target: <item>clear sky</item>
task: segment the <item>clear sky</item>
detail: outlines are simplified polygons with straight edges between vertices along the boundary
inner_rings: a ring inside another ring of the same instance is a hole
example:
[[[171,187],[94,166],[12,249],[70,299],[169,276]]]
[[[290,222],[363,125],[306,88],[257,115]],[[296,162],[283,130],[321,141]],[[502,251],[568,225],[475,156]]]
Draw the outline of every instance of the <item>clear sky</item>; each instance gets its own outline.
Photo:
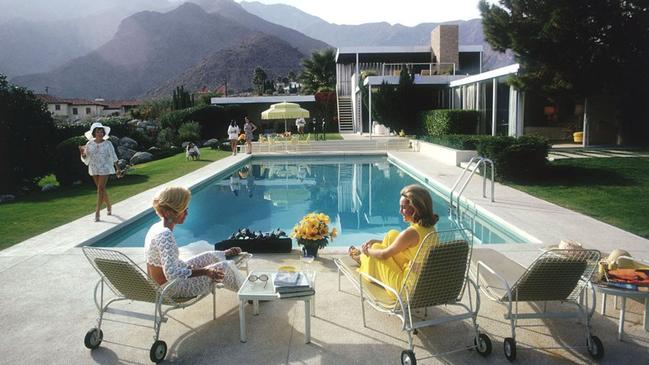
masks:
[[[427,22],[439,22],[455,20],[466,20],[480,17],[478,9],[478,0],[354,0],[246,0],[250,1],[256,1],[266,4],[282,3],[293,6],[305,12],[323,19],[331,23],[342,24],[356,24],[385,21],[392,24],[399,23],[403,25],[412,26]]]

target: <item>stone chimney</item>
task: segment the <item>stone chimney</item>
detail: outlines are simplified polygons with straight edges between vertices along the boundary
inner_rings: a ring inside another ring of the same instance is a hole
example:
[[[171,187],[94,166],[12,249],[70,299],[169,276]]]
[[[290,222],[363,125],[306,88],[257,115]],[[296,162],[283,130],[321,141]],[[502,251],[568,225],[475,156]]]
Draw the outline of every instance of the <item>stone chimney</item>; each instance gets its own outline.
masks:
[[[433,62],[444,63],[454,63],[456,69],[459,67],[459,48],[458,44],[459,34],[459,25],[438,25],[431,33],[431,38],[432,58]]]

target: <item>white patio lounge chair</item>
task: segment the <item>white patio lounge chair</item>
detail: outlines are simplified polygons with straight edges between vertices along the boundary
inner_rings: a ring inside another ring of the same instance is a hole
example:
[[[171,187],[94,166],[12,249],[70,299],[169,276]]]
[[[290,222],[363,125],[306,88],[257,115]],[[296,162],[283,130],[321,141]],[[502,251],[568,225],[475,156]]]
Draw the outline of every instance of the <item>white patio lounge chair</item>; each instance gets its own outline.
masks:
[[[167,293],[180,279],[173,280],[161,286],[133,261],[121,252],[113,250],[90,247],[82,247],[83,252],[90,263],[100,276],[94,291],[94,300],[99,312],[96,327],[90,329],[86,334],[84,341],[85,346],[92,350],[98,348],[104,338],[101,326],[104,314],[112,303],[124,300],[141,301],[155,304],[153,320],[154,342],[150,350],[150,360],[156,363],[160,362],[165,358],[167,351],[167,344],[159,339],[161,324],[167,320],[166,315],[171,310],[185,308],[196,303],[209,294],[195,297],[170,297]],[[242,266],[247,270],[247,260],[253,255],[244,253],[233,258],[238,266]],[[216,318],[216,302],[215,289],[223,284],[214,284],[211,293],[213,297],[213,318]],[[104,286],[111,290],[115,297],[105,302]],[[170,307],[163,310],[163,306]]]
[[[358,264],[348,256],[334,259],[338,269],[338,288],[340,292],[340,279],[343,274],[359,290],[364,327],[366,326],[365,313],[365,301],[377,310],[398,317],[403,323],[402,329],[407,332],[409,348],[401,353],[401,364],[416,364],[412,335],[418,328],[436,325],[458,320],[471,319],[475,333],[473,346],[466,346],[457,351],[474,348],[483,356],[487,356],[491,351],[491,339],[485,334],[480,332],[476,319],[480,304],[478,288],[468,276],[468,268],[470,260],[472,244],[472,236],[469,230],[452,230],[429,234],[425,237],[412,263],[401,288],[392,288],[373,277],[357,271]],[[454,305],[463,308],[465,312],[435,319],[416,321],[413,315],[414,310],[441,305]],[[468,305],[460,302],[468,282],[473,289],[474,297],[468,289],[469,298]],[[394,297],[387,294],[392,292]]]
[[[473,251],[472,264],[478,284],[488,298],[506,306],[507,312],[504,317],[510,321],[511,329],[511,337],[504,338],[504,352],[507,359],[513,362],[516,358],[516,328],[518,319],[563,318],[580,318],[585,324],[586,346],[590,355],[595,359],[601,359],[604,354],[603,344],[598,337],[592,335],[590,321],[595,308],[595,293],[591,279],[601,255],[598,250],[563,250],[555,249],[544,252],[527,269],[492,249],[482,249]],[[574,312],[546,312],[546,305],[548,301],[574,304],[578,310]],[[518,302],[543,302],[543,311],[539,313],[519,313]],[[586,287],[591,289],[592,306],[588,306],[588,295],[584,295]]]

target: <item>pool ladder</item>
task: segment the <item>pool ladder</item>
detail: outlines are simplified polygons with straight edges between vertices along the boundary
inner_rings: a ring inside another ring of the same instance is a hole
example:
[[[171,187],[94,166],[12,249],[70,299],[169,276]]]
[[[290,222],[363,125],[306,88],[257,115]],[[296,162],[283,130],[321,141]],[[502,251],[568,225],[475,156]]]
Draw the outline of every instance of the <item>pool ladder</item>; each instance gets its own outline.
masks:
[[[460,217],[460,198],[463,192],[480,166],[483,166],[483,197],[487,198],[486,193],[487,165],[491,167],[491,202],[494,202],[494,188],[495,166],[492,160],[478,156],[477,156],[472,158],[464,169],[462,173],[458,178],[451,189],[449,195],[449,206],[451,213],[454,212]],[[465,177],[470,168],[471,170],[467,178]],[[455,204],[454,201],[454,195],[455,197]]]

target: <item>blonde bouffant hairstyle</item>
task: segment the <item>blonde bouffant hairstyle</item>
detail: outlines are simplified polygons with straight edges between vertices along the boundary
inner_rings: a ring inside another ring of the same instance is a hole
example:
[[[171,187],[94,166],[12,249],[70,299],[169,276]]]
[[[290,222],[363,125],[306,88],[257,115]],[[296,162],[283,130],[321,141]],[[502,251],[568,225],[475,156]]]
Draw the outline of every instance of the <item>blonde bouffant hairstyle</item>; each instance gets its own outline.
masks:
[[[191,198],[191,193],[187,188],[181,187],[166,187],[155,196],[153,202],[153,206],[156,212],[161,218],[168,219],[175,221],[176,217],[185,210],[187,209]]]
[[[425,227],[429,227],[435,225],[439,219],[438,215],[433,213],[433,202],[430,194],[424,187],[414,184],[406,186],[402,189],[400,194],[414,207],[415,211],[413,215],[413,222]]]

